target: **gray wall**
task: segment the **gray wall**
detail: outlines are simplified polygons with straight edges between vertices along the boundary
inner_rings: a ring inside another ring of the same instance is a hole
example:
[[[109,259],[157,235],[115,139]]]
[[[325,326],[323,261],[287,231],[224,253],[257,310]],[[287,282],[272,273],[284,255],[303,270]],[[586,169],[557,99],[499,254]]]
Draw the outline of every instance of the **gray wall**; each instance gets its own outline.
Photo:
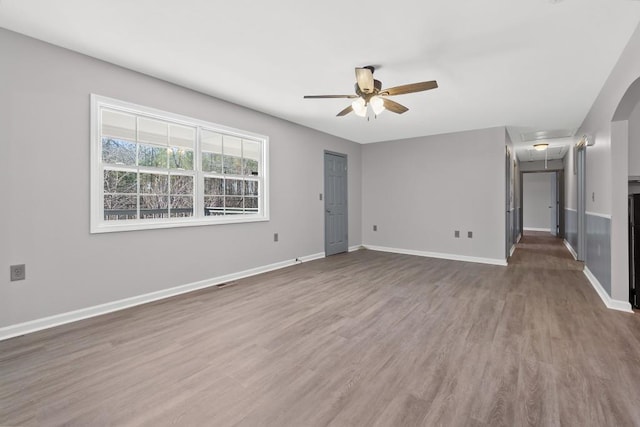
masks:
[[[551,182],[556,172],[546,172],[542,173],[523,173],[523,223],[524,229],[533,229],[551,231],[550,205],[551,201]]]
[[[0,220],[0,298],[0,327],[237,272],[323,251],[323,203],[317,195],[323,191],[323,153],[324,149],[347,154],[349,163],[349,245],[361,245],[361,146],[125,69],[0,29],[0,139],[4,161],[0,173],[0,197],[3,202]],[[90,235],[89,230],[89,93],[94,93],[270,136],[270,159],[271,221],[258,223],[206,226]],[[27,263],[27,281],[8,282],[8,265],[16,263]],[[280,242],[273,243],[273,232],[279,232]]]
[[[611,216],[610,227],[610,253],[601,249],[599,253],[592,250],[592,255],[587,257],[586,265],[592,271],[596,269],[602,270],[601,277],[610,277],[610,296],[615,300],[628,301],[628,270],[625,266],[627,262],[627,208],[626,204],[629,151],[627,141],[612,140],[612,121],[625,94],[640,75],[640,33],[639,26],[632,36],[576,134],[580,136],[587,133],[595,141],[595,145],[587,149],[586,176],[587,211],[597,215]],[[566,207],[576,208],[576,176],[572,174],[573,152],[568,153],[566,189]],[[588,239],[603,239],[596,233],[587,235],[587,246],[591,246]],[[627,99],[628,104],[635,107],[637,99]],[[593,230],[606,230],[606,227],[598,225]],[[608,263],[610,272],[603,271]],[[619,120],[629,119],[631,110],[626,117]],[[626,133],[626,129],[620,129],[620,134]],[[601,283],[605,286],[606,280]]]
[[[607,293],[611,296],[611,219],[587,213],[586,218],[587,241],[586,250],[586,258],[585,262],[589,269],[598,280]]]
[[[364,244],[391,248],[505,260],[505,129],[495,128],[363,145],[362,149],[363,167],[363,240]],[[461,230],[461,238],[454,239],[454,230]],[[466,237],[467,230],[475,232],[472,240]],[[373,224],[378,226],[378,231],[372,231]]]

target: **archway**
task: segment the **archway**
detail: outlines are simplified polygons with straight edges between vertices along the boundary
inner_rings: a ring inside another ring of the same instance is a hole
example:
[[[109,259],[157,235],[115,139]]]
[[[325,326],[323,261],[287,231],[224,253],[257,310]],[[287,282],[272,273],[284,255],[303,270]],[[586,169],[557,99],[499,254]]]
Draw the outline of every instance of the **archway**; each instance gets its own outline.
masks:
[[[617,107],[611,122],[611,257],[611,298],[620,301],[629,301],[629,252],[628,229],[628,206],[629,174],[630,120],[636,108],[640,102],[640,78],[638,78],[628,88]]]

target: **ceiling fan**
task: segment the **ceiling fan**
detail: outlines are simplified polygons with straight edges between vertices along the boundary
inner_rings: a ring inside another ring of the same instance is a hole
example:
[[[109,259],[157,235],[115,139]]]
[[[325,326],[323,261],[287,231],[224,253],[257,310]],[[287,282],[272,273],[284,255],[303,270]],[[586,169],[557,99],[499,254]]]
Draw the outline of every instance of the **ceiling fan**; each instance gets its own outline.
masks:
[[[304,96],[305,99],[330,98],[342,98],[355,99],[352,104],[337,114],[338,117],[344,116],[353,111],[357,116],[366,117],[367,113],[367,106],[371,104],[371,108],[376,116],[383,112],[385,109],[393,112],[399,114],[406,112],[408,108],[386,97],[429,90],[439,87],[435,80],[398,86],[386,89],[382,89],[382,85],[381,81],[374,79],[373,74],[375,70],[375,66],[366,66],[361,68],[355,68],[356,79],[355,90],[355,95],[316,95]]]

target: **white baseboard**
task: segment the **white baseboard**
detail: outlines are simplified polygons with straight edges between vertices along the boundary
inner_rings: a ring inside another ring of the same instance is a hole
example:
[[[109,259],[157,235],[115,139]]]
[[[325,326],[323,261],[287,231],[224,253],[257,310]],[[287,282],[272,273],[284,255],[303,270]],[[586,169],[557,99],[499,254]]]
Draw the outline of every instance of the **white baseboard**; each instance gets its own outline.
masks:
[[[299,257],[298,259],[303,262],[307,262],[326,257],[325,252],[320,252],[320,253],[304,256]],[[277,269],[278,268],[276,268],[269,270],[265,270],[265,272]],[[247,276],[242,276],[245,277],[249,277]],[[260,273],[255,273],[258,274]]]
[[[585,265],[583,272],[589,281],[604,303],[607,308],[611,309],[625,312],[629,313],[633,313],[630,303],[625,301],[616,300],[612,299],[604,289],[601,284],[598,280],[589,269]]]
[[[195,282],[171,288],[115,301],[30,321],[0,328],[0,341],[22,335],[77,321],[121,310],[143,304],[218,285],[224,283],[287,267],[297,264],[295,260],[288,260],[218,277]],[[306,262],[325,257],[325,252],[298,257],[299,261]]]
[[[510,255],[508,256],[512,256],[515,251],[516,247],[515,243],[514,246],[513,244],[510,250]]]
[[[348,248],[348,252],[351,252],[363,249],[364,247],[361,245],[354,245],[356,246],[351,246]]]
[[[569,251],[575,260],[577,260],[577,254],[576,252],[569,242],[565,239],[564,238],[563,242],[565,246]]]
[[[506,260],[502,259],[497,259],[476,257],[452,254],[432,252],[393,248],[371,245],[363,245],[363,247],[370,250],[395,253],[402,254],[420,256],[434,258],[468,262],[487,264],[503,266],[507,266]]]
[[[528,227],[524,227],[523,230],[526,231],[530,231],[547,232],[551,233],[551,229],[549,228],[540,228]]]
[[[522,233],[519,233],[517,239],[516,238],[516,243],[519,243],[522,238]]]

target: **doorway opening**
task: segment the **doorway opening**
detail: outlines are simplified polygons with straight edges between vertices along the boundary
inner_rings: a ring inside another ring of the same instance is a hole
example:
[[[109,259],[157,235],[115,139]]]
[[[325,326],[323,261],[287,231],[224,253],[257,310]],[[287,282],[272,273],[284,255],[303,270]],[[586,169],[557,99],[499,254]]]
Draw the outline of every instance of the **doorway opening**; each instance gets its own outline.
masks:
[[[541,170],[539,171],[522,171],[520,177],[520,213],[521,217],[519,223],[521,228],[520,233],[530,232],[545,233],[561,238],[565,237],[565,224],[563,211],[564,201],[564,170]]]
[[[630,307],[639,307],[640,269],[638,223],[638,199],[640,192],[640,162],[638,158],[640,151],[640,78],[637,78],[629,87],[618,104],[611,122],[611,154],[612,170],[610,236],[610,251],[609,267],[610,289],[605,289],[613,301],[624,311],[630,311]],[[624,305],[627,301],[629,306]]]

